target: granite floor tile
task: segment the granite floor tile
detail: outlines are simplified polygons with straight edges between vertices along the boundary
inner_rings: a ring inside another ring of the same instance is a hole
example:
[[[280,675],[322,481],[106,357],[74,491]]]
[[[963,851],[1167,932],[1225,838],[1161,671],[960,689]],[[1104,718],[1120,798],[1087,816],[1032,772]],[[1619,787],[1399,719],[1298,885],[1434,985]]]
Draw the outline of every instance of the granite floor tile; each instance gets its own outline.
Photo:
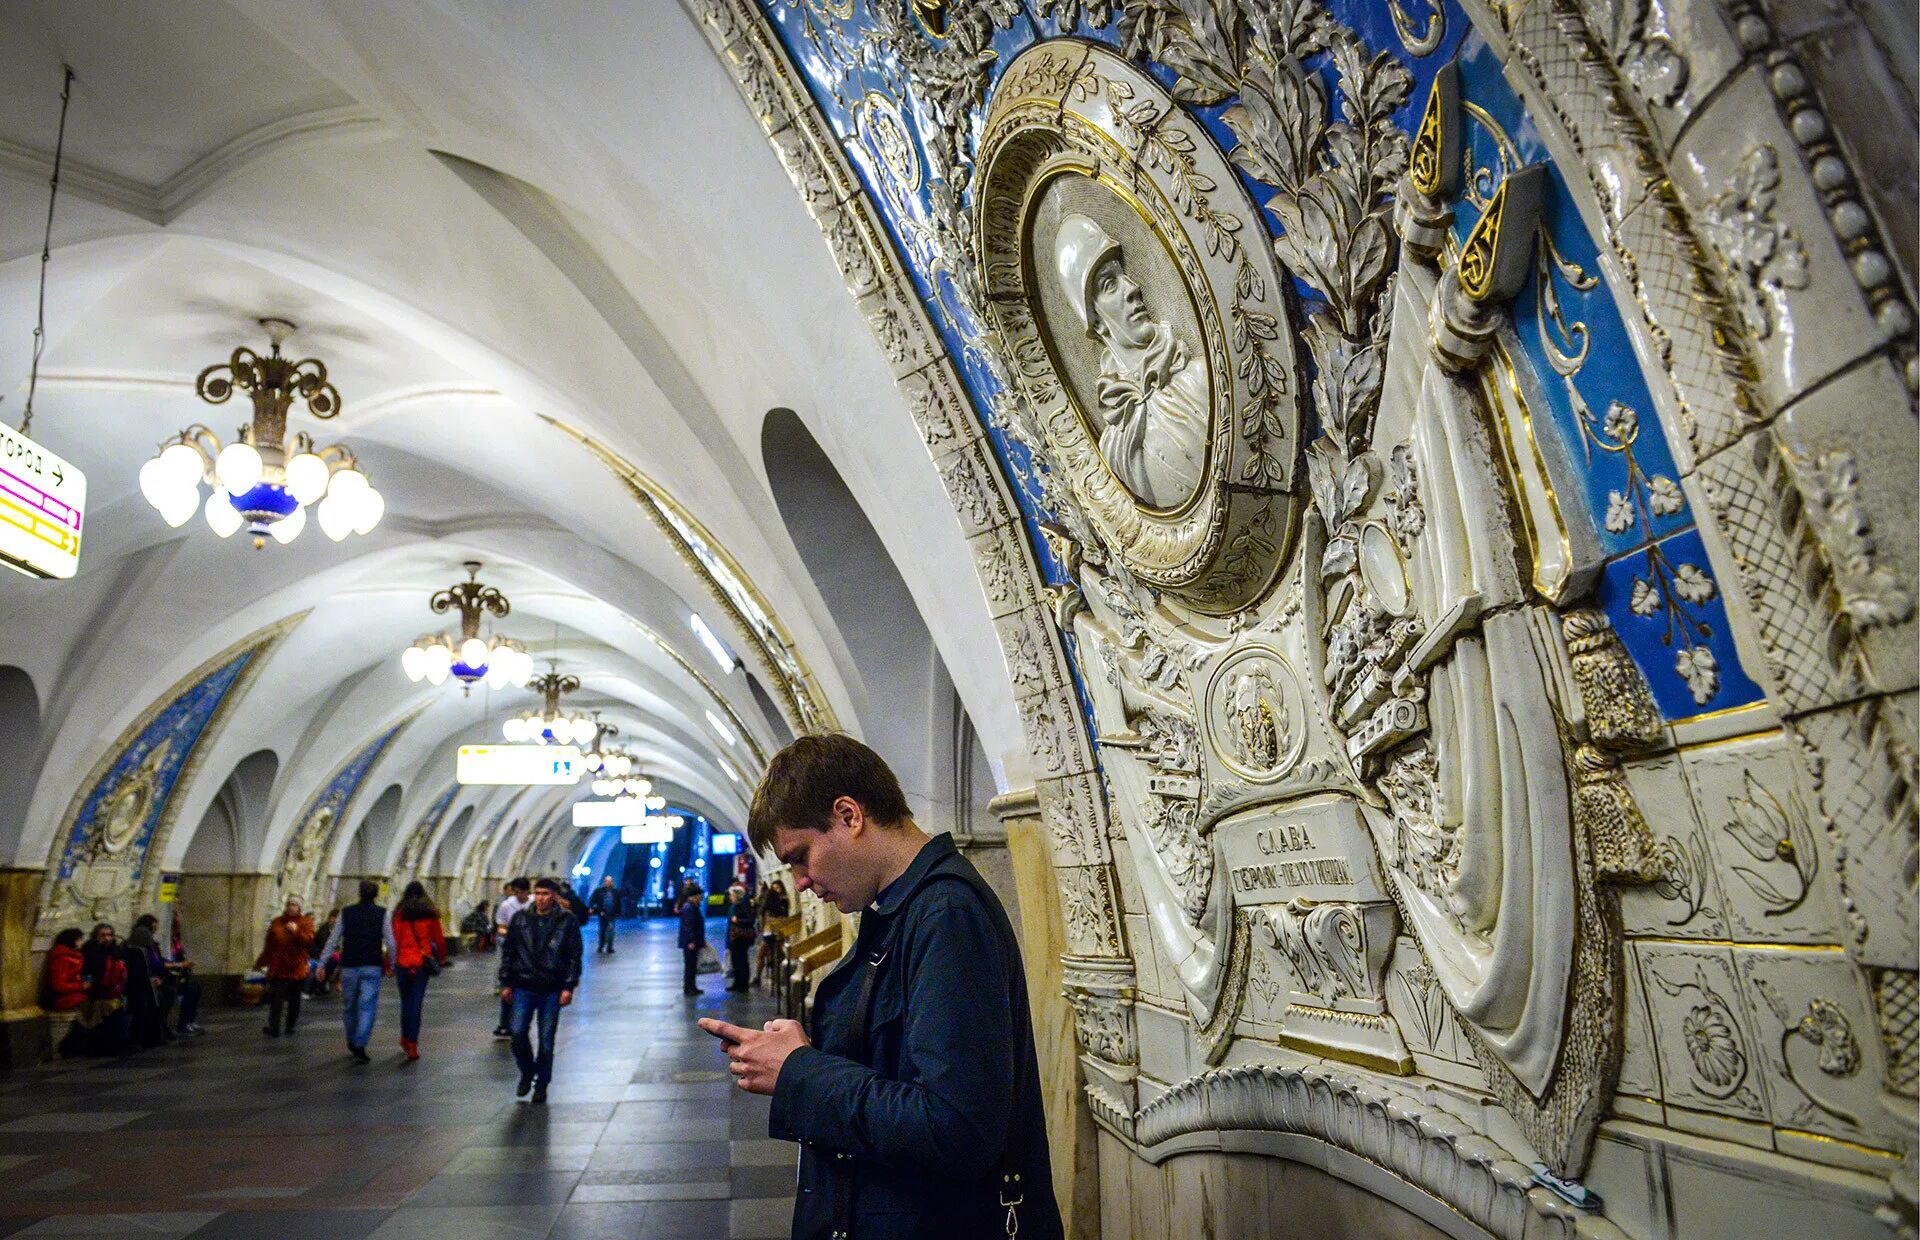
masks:
[[[793,1206],[790,1196],[767,1198],[736,1198],[729,1203],[728,1240],[783,1240],[791,1234]]]
[[[195,1236],[229,1240],[362,1240],[369,1236],[474,1240],[595,1236],[721,1239],[735,1227],[729,1194],[770,1201],[791,1191],[793,1148],[764,1140],[766,1103],[735,1090],[714,1042],[691,1026],[694,1015],[717,1012],[755,1025],[774,1014],[765,996],[722,999],[714,987],[691,1003],[679,997],[672,922],[633,927],[627,952],[588,960],[581,1001],[564,1016],[555,1079],[545,1106],[515,1103],[510,1050],[489,1035],[497,1015],[490,960],[460,960],[435,987],[424,1036],[425,1058],[409,1065],[392,1047],[397,1004],[384,994],[372,1065],[352,1066],[342,1052],[336,999],[313,1003],[298,1039],[259,1037],[260,1012],[208,1011],[209,1035],[118,1062],[74,1061],[0,1078],[0,1207],[0,1235]],[[741,1218],[786,1217],[786,1201],[752,1207]]]

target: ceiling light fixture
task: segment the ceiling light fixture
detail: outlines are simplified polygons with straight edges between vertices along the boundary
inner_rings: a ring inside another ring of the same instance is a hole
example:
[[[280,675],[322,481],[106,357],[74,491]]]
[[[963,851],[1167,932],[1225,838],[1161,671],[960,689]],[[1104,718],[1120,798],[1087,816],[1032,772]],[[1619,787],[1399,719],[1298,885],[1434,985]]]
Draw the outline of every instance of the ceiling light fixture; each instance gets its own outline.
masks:
[[[508,598],[495,587],[480,585],[476,576],[482,565],[477,561],[466,561],[469,578],[431,596],[428,604],[435,613],[444,614],[457,609],[462,617],[458,634],[431,634],[417,639],[401,656],[402,667],[409,679],[417,683],[423,679],[436,686],[445,682],[449,675],[460,681],[467,693],[473,684],[484,679],[488,687],[525,686],[532,676],[533,660],[520,643],[497,634],[483,639],[478,635],[483,611],[502,619],[512,611]]]
[[[562,711],[560,701],[561,695],[579,690],[582,684],[577,677],[558,673],[556,664],[550,664],[550,671],[531,680],[527,686],[541,693],[544,701],[543,709],[510,717],[503,723],[503,734],[508,741],[518,743],[584,745],[593,741],[598,725],[594,718],[584,712]]]
[[[169,441],[139,471],[141,493],[173,528],[184,525],[200,507],[199,485],[210,487],[204,510],[206,523],[223,539],[246,525],[257,549],[269,538],[286,545],[304,529],[309,504],[328,538],[339,542],[350,533],[369,534],[384,514],[385,502],[359,469],[352,451],[338,443],[317,450],[305,431],[287,436],[287,416],[296,397],[314,417],[325,421],[338,415],[342,403],[323,363],[314,357],[294,362],[282,356],[281,345],[295,326],[285,319],[262,318],[272,349],[265,357],[244,346],[236,348],[227,362],[205,368],[196,379],[196,393],[209,404],[224,404],[237,390],[250,395],[254,418],[225,446],[208,426],[194,424]]]
[[[727,745],[732,746],[737,744],[737,737],[724,721],[709,708],[705,713],[706,719],[711,727],[723,741]]]

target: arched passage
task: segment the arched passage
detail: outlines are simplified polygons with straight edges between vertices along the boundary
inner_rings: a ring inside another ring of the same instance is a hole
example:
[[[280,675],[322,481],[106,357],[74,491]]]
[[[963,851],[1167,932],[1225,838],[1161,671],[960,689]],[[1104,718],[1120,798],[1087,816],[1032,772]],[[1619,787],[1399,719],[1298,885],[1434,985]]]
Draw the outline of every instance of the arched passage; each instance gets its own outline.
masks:
[[[776,407],[764,417],[761,434],[763,466],[788,533],[847,642],[864,693],[863,736],[895,769],[917,818],[937,831],[956,828],[955,710],[963,714],[952,680],[912,594],[862,506],[831,459],[795,411]],[[984,752],[978,768],[985,774]]]

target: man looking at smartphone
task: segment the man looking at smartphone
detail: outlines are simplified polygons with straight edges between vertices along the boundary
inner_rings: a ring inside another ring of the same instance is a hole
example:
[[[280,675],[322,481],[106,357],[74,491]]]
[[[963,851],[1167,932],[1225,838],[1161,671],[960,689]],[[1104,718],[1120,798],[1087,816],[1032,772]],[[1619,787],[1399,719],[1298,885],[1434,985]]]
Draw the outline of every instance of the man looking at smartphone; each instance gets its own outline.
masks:
[[[515,1097],[526,1098],[531,1090],[531,1103],[545,1104],[552,1071],[555,1040],[560,1009],[570,1004],[580,979],[583,948],[581,929],[571,913],[559,905],[557,882],[544,876],[533,884],[533,904],[513,915],[501,948],[499,979],[502,1000],[511,1004],[510,1027],[512,1049],[520,1074]],[[537,1057],[532,1044],[531,1027],[537,1018],[540,1041]]]
[[[754,796],[747,828],[754,847],[790,866],[796,886],[863,917],[851,958],[823,980],[815,996],[810,1031],[793,1020],[774,1020],[758,1031],[706,1018],[698,1025],[722,1040],[741,1088],[772,1097],[770,1135],[802,1143],[792,1235],[799,1240],[851,1234],[861,1240],[969,1240],[1017,1233],[1021,1240],[1058,1240],[1063,1231],[1052,1189],[1037,1063],[1018,942],[999,900],[947,835],[929,836],[914,823],[896,777],[876,753],[850,736],[802,736],[776,755]]]

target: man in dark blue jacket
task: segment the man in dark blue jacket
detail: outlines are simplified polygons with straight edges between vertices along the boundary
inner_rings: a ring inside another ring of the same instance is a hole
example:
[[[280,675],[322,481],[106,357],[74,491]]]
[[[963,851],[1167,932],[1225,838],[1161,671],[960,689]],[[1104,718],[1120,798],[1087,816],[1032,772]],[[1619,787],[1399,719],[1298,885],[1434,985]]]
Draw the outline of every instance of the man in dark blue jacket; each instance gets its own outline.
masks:
[[[1017,1234],[1020,1240],[1059,1240],[1063,1228],[1053,1196],[1036,1053],[1017,938],[997,898],[946,835],[930,837],[913,822],[896,777],[873,750],[844,735],[802,736],[776,756],[756,792],[748,821],[752,843],[790,866],[797,887],[863,916],[852,955],[820,983],[810,1032],[791,1019],[771,1021],[760,1031],[702,1018],[699,1026],[722,1039],[741,1088],[772,1097],[771,1135],[803,1144],[792,1234],[798,1240],[844,1235],[860,1240],[976,1240]]]

